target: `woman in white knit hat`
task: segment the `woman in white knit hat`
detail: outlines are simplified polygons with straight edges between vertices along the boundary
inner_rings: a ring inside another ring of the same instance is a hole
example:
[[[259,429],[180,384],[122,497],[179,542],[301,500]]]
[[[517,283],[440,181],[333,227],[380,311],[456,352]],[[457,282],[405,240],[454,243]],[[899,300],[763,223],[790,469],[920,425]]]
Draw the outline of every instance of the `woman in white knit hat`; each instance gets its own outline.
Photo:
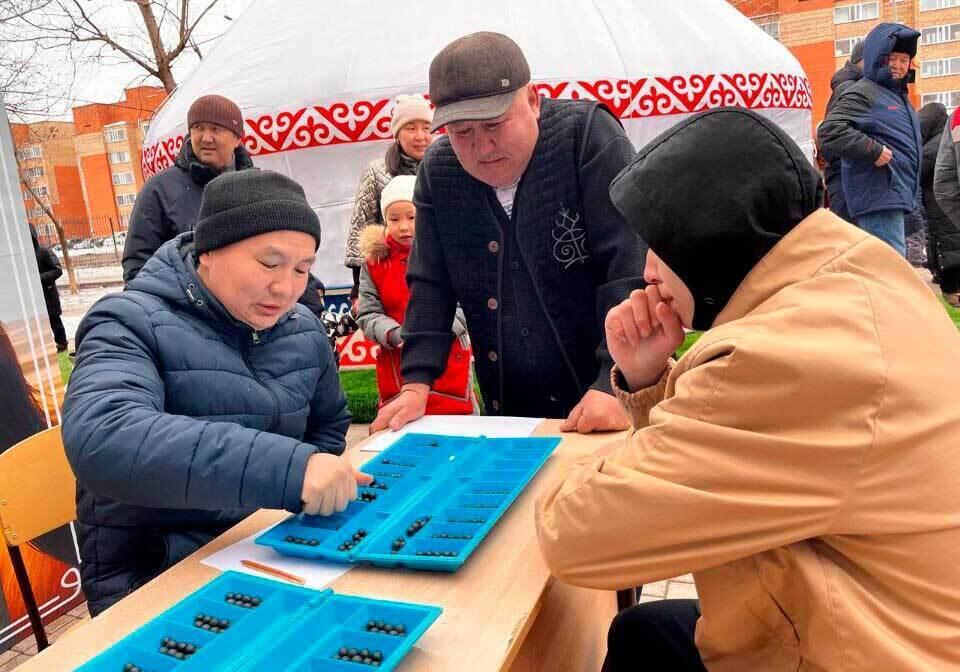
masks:
[[[416,175],[418,166],[434,137],[430,130],[433,112],[428,101],[420,94],[398,96],[391,116],[391,132],[395,140],[387,150],[384,157],[373,160],[366,167],[362,175],[356,197],[346,249],[345,265],[353,270],[353,287],[351,298],[355,305],[358,293],[360,271],[364,260],[359,243],[360,232],[371,224],[382,224],[379,200],[383,189],[392,178],[399,175]]]

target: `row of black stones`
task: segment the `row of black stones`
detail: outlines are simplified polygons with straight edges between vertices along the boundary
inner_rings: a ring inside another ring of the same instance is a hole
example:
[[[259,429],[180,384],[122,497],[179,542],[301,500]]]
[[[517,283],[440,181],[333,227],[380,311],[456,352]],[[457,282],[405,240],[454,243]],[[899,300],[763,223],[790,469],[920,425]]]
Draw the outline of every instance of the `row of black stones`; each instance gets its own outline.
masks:
[[[474,537],[470,534],[462,534],[458,535],[456,534],[442,533],[437,534],[433,534],[431,538],[448,539],[471,539]]]
[[[375,478],[367,487],[375,489],[386,490],[388,489],[386,484],[378,482]]]
[[[481,518],[470,518],[464,519],[448,518],[446,522],[455,523],[463,523],[476,524],[485,523],[487,519]]]
[[[397,554],[406,544],[406,540],[402,537],[398,537],[392,544],[392,553]]]
[[[123,668],[123,672],[147,672],[133,663],[126,663]]]
[[[287,536],[284,540],[285,542],[303,545],[312,546],[318,546],[320,542],[316,539],[308,539],[291,536]]]
[[[360,493],[360,500],[364,502],[371,502],[376,501],[377,497],[377,493],[367,492],[365,491]]]
[[[227,593],[224,600],[229,604],[245,608],[255,608],[261,604],[261,598],[237,593]]]
[[[360,649],[341,647],[333,657],[334,659],[370,665],[378,668],[383,659],[382,653],[379,650],[371,651],[367,649]]]
[[[366,630],[373,633],[386,634],[394,636],[406,636],[406,631],[405,626],[401,624],[396,624],[396,625],[379,621],[369,620],[366,626]]]
[[[367,536],[367,532],[363,529],[359,529],[354,534],[351,540],[348,540],[342,543],[337,549],[341,551],[350,551],[363,539]]]
[[[385,465],[405,467],[416,467],[418,463],[404,462],[397,460],[392,460],[388,458],[381,459],[381,464]]]
[[[219,619],[199,613],[195,617],[194,626],[211,632],[215,634],[218,634],[230,626],[230,621],[227,619]]]
[[[406,535],[411,537],[418,533],[432,518],[431,515],[416,519],[406,530]]]
[[[197,646],[193,644],[184,642],[179,642],[166,636],[161,642],[159,653],[173,657],[182,660],[188,658],[197,651]]]
[[[418,550],[416,555],[420,556],[433,557],[455,557],[459,554],[454,551],[428,551]]]

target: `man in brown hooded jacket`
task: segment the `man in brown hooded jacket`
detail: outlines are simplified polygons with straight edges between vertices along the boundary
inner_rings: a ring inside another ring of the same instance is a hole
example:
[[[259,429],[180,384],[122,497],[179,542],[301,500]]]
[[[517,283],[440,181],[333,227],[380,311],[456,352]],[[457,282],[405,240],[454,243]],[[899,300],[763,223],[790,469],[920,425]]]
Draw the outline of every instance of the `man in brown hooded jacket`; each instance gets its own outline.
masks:
[[[960,336],[937,300],[903,258],[881,241],[819,208],[823,192],[815,171],[791,139],[768,120],[742,109],[708,110],[674,127],[646,146],[611,185],[612,202],[650,245],[645,277],[650,286],[610,311],[605,324],[616,392],[633,421],[627,442],[578,464],[539,498],[537,509],[538,538],[548,566],[564,582],[593,588],[619,589],[693,572],[700,600],[650,602],[620,613],[612,626],[605,670],[815,671],[838,670],[937,672],[960,669],[960,499],[957,486],[960,469]],[[681,325],[707,331],[677,363],[669,356],[683,336]]]

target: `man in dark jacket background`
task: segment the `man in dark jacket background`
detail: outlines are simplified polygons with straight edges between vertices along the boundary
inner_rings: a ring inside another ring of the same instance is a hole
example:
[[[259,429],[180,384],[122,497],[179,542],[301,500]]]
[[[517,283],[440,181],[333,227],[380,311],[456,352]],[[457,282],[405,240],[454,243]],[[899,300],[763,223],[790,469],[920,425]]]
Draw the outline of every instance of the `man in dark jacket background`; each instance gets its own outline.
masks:
[[[861,39],[852,49],[848,60],[831,78],[830,83],[832,92],[826,106],[826,115],[830,112],[842,93],[853,84],[863,78],[863,47],[864,43]],[[824,171],[824,179],[828,195],[830,209],[841,218],[851,222],[851,218],[847,210],[842,188],[840,157],[822,148],[820,154],[825,164]]]
[[[197,99],[188,110],[188,135],[174,165],[149,179],[137,196],[130,220],[122,261],[124,283],[129,283],[161,245],[181,233],[194,230],[205,185],[222,173],[253,168],[252,159],[241,142],[244,126],[241,110],[233,101],[218,95],[206,95]],[[304,294],[298,300],[320,318],[324,309],[323,300],[324,286],[310,274]]]
[[[930,233],[933,240],[930,259],[931,270],[937,278],[946,301],[955,307],[960,307],[960,224],[960,175],[958,171],[958,157],[960,153],[960,116],[956,109],[947,119],[944,115],[942,128],[936,148],[924,144],[924,168],[928,169],[927,161],[929,155],[935,162],[932,184],[933,199],[943,218],[930,218]]]
[[[218,95],[208,95],[199,98],[191,105],[187,117],[189,135],[185,140],[173,166],[150,178],[144,185],[137,197],[130,218],[122,262],[124,283],[129,283],[161,245],[181,233],[194,230],[204,188],[212,180],[223,172],[253,168],[252,160],[241,142],[244,125],[241,111],[233,101]]]
[[[487,414],[566,418],[561,430],[586,432],[627,428],[627,419],[611,393],[611,361],[604,342],[603,315],[644,283],[640,275],[647,246],[623,222],[610,200],[608,185],[633,156],[633,148],[618,120],[601,103],[542,99],[530,80],[530,68],[519,46],[504,34],[481,32],[455,40],[434,57],[429,74],[430,99],[436,104],[433,129],[446,126],[448,134],[433,143],[420,165],[415,193],[417,227],[407,277],[411,292],[403,330],[403,392],[381,410],[371,429],[396,428],[423,415],[429,388],[443,371],[453,336],[450,330],[458,300],[464,311],[476,358],[476,370]]]
[[[259,507],[325,515],[344,510],[356,496],[358,486],[371,482],[341,458],[350,417],[330,345],[317,318],[295,302],[304,290],[320,239],[319,222],[298,183],[275,172],[252,170],[221,175],[206,187],[197,227],[164,244],[123,292],[109,295],[92,306],[77,332],[77,357],[63,407],[63,441],[77,481],[77,530],[82,561],[81,576],[91,613],[95,615],[191,553]]]
[[[918,119],[908,99],[907,84],[913,81],[914,72],[910,67],[911,59],[916,55],[919,32],[898,23],[882,23],[871,30],[864,41],[863,58],[864,77],[843,91],[819,127],[818,135],[822,149],[840,157],[842,188],[847,210],[856,225],[883,240],[905,256],[904,213],[915,211],[919,198],[920,136]]]
[[[62,311],[56,280],[64,274],[62,268],[55,254],[47,247],[40,245],[37,231],[31,226],[30,231],[39,272],[40,280],[51,328],[58,352],[65,352],[68,347],[68,341],[64,326],[61,319]]]

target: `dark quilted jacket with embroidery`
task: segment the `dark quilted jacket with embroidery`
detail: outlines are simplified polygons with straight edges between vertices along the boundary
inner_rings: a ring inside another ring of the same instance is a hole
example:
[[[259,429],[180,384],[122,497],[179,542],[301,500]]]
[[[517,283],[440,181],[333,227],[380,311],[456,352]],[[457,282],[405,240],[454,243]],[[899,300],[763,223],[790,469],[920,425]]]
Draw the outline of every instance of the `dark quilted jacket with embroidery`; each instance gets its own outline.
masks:
[[[590,387],[609,391],[610,360],[603,339],[603,321],[607,310],[641,286],[646,246],[624,223],[608,197],[609,183],[632,158],[634,151],[619,122],[601,106],[587,101],[558,101],[542,100],[539,137],[533,156],[519,184],[509,219],[502,209],[492,188],[468,175],[460,165],[446,136],[435,141],[420,166],[415,196],[418,223],[407,277],[411,295],[403,330],[404,348],[402,373],[406,382],[430,383],[441,374],[451,339],[449,328],[458,300],[463,308],[474,349],[476,369],[487,413],[552,417],[564,417]]]
[[[341,454],[350,417],[326,334],[315,316],[299,304],[271,329],[258,332],[234,320],[200,282],[193,263],[191,231],[164,244],[123,292],[109,295],[92,306],[77,332],[77,358],[63,408],[63,437],[68,459],[77,477],[77,510],[83,586],[94,614],[189,554],[258,507],[299,511],[306,460],[317,451]]]

